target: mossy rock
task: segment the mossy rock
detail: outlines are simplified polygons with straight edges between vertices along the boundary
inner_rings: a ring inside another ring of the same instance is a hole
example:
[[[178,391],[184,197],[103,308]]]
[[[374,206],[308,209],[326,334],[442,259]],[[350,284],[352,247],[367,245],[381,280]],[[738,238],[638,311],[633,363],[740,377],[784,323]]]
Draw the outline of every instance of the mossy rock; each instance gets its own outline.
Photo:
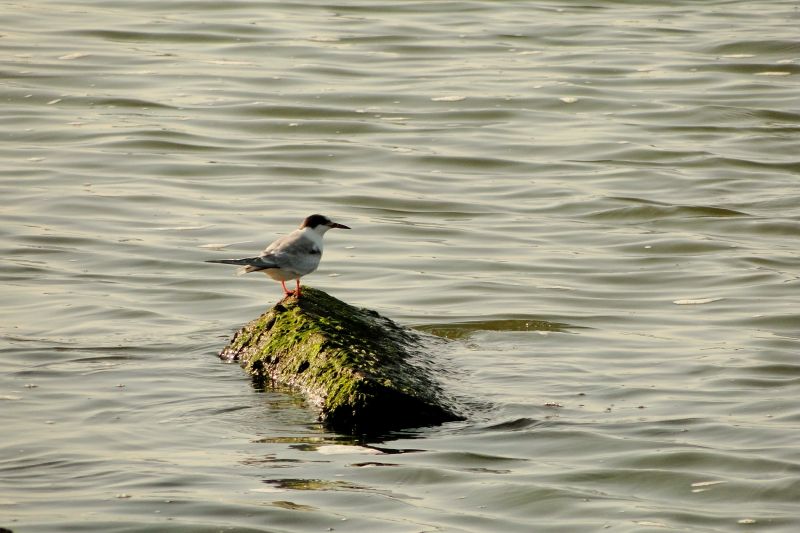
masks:
[[[302,391],[319,410],[319,420],[333,430],[349,433],[364,433],[440,424],[444,422],[463,419],[445,396],[420,356],[425,343],[421,334],[401,326],[371,310],[353,307],[319,290],[304,286],[301,298],[288,297],[238,331],[219,355],[226,360],[238,360],[244,368],[258,380],[281,386],[288,386]]]

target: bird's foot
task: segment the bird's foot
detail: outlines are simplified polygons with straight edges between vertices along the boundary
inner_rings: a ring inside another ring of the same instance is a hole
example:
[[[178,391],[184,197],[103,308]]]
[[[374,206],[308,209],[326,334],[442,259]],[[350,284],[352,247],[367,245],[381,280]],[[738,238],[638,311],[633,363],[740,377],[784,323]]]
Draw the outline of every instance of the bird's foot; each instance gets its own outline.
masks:
[[[283,299],[280,301],[283,301],[290,298],[297,298],[301,297],[299,291],[286,291],[285,290]]]
[[[280,281],[284,291],[284,299],[285,299],[291,296],[298,296],[299,298],[299,285],[295,291],[292,291],[287,288],[284,281]]]
[[[301,288],[298,279],[296,282],[296,288],[294,291],[290,291],[286,286],[284,281],[281,282],[284,292],[284,299],[288,298],[293,296],[300,299],[301,293]]]

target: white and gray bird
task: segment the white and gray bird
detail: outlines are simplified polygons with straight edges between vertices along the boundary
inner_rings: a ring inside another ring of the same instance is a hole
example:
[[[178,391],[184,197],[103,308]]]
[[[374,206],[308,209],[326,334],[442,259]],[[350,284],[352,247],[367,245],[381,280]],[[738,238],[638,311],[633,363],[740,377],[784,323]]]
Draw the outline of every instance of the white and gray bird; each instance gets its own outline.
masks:
[[[334,222],[327,217],[319,214],[314,214],[305,218],[300,227],[289,234],[279,238],[270,244],[259,256],[237,259],[208,260],[205,262],[239,265],[243,265],[239,270],[239,274],[254,272],[262,272],[276,281],[280,281],[286,296],[294,295],[300,297],[301,293],[300,284],[300,278],[315,271],[319,265],[323,249],[323,235],[332,228],[351,229],[347,226]],[[287,289],[285,282],[292,279],[296,280],[296,291],[291,291]]]

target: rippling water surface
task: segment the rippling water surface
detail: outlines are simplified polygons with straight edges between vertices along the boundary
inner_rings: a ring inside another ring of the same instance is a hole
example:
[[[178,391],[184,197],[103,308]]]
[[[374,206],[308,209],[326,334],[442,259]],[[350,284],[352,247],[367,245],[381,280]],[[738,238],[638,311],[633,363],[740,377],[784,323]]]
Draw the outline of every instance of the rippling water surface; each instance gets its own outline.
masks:
[[[0,5],[0,136],[0,296],[0,526],[16,531],[504,532],[519,531],[797,531],[800,526],[800,54],[800,12],[796,1],[412,2],[11,1]],[[235,278],[228,269],[201,261],[256,251],[315,211],[354,227],[351,232],[330,232],[321,269],[306,281],[335,295],[451,340],[430,355],[451,370],[444,385],[468,407],[469,420],[365,441],[320,429],[302,399],[284,391],[256,390],[238,366],[222,364],[215,355],[232,331],[280,298],[280,287],[259,277]]]

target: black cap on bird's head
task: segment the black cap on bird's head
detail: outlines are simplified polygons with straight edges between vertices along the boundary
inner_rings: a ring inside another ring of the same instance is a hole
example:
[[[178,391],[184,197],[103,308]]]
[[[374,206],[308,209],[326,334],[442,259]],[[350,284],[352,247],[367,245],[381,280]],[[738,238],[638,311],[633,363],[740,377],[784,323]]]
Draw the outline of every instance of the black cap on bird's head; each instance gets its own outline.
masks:
[[[300,227],[301,229],[307,227],[313,229],[317,228],[319,226],[325,226],[329,228],[352,229],[347,226],[334,222],[324,215],[318,214],[314,214],[305,218]]]

